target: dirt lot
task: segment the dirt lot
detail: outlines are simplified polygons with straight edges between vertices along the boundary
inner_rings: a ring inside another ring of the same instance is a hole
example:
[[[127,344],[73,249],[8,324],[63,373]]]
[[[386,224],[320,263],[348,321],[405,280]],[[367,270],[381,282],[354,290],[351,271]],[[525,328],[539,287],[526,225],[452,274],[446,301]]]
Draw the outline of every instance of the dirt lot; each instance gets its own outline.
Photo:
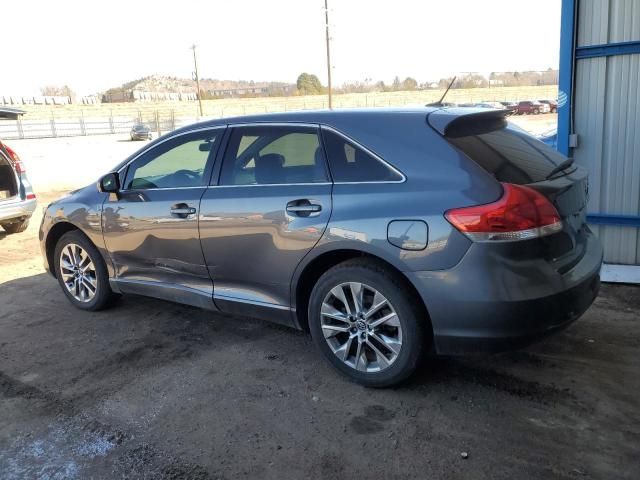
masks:
[[[52,278],[42,271],[37,235],[41,208],[25,233],[7,236],[0,232],[0,478],[197,478],[385,478],[634,479],[640,475],[640,287],[604,286],[601,296],[581,320],[563,332],[525,351],[488,357],[431,359],[408,385],[392,390],[367,390],[341,378],[320,358],[307,335],[258,321],[220,315],[151,299],[129,296],[104,313],[85,313],[72,308]],[[39,191],[41,207],[55,195]]]

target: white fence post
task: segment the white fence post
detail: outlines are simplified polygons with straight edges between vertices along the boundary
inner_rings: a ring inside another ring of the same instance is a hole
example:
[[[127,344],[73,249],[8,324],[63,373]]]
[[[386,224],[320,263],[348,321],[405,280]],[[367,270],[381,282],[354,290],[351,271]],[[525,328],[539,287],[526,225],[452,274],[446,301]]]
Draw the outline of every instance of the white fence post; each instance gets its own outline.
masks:
[[[85,123],[84,118],[83,112],[81,109],[80,125],[81,135],[85,136],[87,135]]]
[[[22,124],[21,118],[22,117],[18,116],[16,122],[18,134],[18,136],[20,139],[24,139],[24,132]]]
[[[55,122],[55,118],[53,113],[52,111],[52,116],[50,120],[51,132],[53,137],[57,137],[57,134]]]
[[[158,137],[159,136],[161,136],[161,131],[159,115],[158,110],[156,110],[155,113],[155,119],[157,130]]]

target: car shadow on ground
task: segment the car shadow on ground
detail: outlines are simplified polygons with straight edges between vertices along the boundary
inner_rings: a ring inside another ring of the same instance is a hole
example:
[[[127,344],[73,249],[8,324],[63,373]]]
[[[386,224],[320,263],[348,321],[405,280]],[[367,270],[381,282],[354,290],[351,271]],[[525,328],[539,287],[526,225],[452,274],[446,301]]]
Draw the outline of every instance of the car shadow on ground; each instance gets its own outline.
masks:
[[[86,312],[75,308],[67,301],[56,280],[46,273],[4,283],[0,291],[0,303],[7,309],[17,309],[1,324],[4,338],[9,338],[13,329],[19,336],[16,340],[35,346],[38,340],[27,330],[29,326],[44,326],[50,323],[69,330],[70,335],[101,335],[101,352],[86,352],[93,359],[109,354],[108,344],[112,346],[112,354],[125,360],[146,350],[172,350],[174,357],[162,352],[163,362],[203,353],[206,349],[220,350],[239,339],[243,343],[256,341],[254,348],[260,348],[262,339],[277,336],[281,342],[290,341],[303,357],[299,361],[305,363],[320,361],[320,353],[312,346],[310,337],[307,333],[258,320],[211,312],[166,301],[132,295],[126,295],[120,298],[107,310],[100,312]],[[552,376],[565,357],[578,356],[583,360],[593,354],[593,361],[600,361],[604,355],[615,361],[615,354],[598,350],[594,340],[585,340],[586,337],[598,337],[587,324],[579,321],[567,330],[527,349],[508,353],[467,357],[447,357],[427,356],[417,374],[398,389],[414,389],[445,384],[451,381],[472,383],[526,396],[551,393],[549,389],[539,383],[547,374]],[[607,287],[599,302],[611,309],[622,308],[627,311],[638,309],[638,289],[628,286],[634,294],[626,295],[618,289],[626,287]],[[135,345],[135,354],[122,352],[122,345]],[[29,310],[22,313],[19,307],[30,301],[34,303]],[[125,340],[121,338],[122,330],[131,329]],[[271,347],[262,354],[269,357]],[[84,371],[87,367],[86,362],[80,362]],[[50,337],[42,337],[45,343],[50,341]],[[285,351],[275,355],[286,356]]]

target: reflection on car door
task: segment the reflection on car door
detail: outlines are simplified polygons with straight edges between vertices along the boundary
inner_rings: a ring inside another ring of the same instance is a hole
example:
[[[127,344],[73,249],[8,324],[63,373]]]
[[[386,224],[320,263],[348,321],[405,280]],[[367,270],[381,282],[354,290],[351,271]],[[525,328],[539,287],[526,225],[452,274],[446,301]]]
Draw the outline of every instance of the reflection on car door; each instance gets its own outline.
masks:
[[[224,129],[211,129],[179,135],[164,141],[134,160],[122,174],[122,189],[117,195],[112,193],[103,206],[102,222],[105,242],[116,272],[114,282],[122,292],[139,293],[207,308],[215,308],[212,300],[213,286],[204,261],[198,233],[198,217],[200,200],[208,185],[215,155]]]
[[[291,311],[290,284],[294,270],[301,260],[320,239],[327,225],[331,212],[331,186],[317,128],[298,126],[247,126],[234,128],[230,135],[220,171],[218,184],[205,191],[201,204],[200,231],[205,260],[214,281],[214,296],[216,305],[223,311],[260,317],[282,323],[290,323],[292,319]]]

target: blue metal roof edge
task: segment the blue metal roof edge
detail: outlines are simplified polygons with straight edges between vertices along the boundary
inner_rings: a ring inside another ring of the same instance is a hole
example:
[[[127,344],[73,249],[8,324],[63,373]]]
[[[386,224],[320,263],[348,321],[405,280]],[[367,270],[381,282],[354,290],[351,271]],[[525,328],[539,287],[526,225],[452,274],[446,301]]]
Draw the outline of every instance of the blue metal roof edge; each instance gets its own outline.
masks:
[[[573,97],[574,66],[576,14],[576,0],[562,0],[561,9],[560,63],[559,80],[558,109],[558,130],[557,149],[566,156],[569,156],[569,136],[571,132],[571,121]]]

